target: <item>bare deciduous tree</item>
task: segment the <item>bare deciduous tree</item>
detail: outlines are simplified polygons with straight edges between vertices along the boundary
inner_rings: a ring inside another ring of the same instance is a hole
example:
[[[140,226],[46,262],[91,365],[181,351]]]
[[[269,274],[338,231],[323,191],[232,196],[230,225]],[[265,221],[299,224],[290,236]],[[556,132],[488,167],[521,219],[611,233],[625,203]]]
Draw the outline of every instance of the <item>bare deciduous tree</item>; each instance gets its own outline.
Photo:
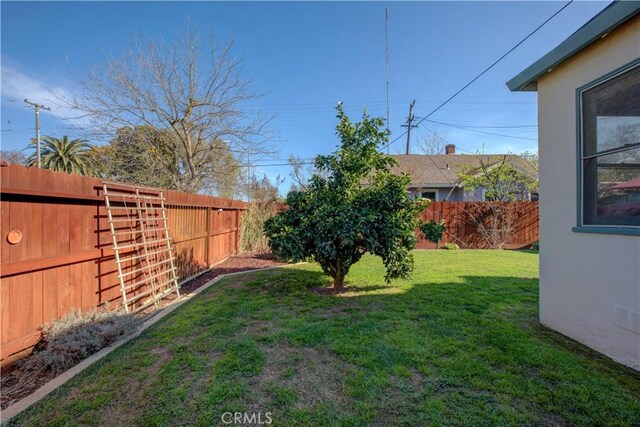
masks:
[[[513,234],[518,217],[522,212],[522,205],[514,202],[518,200],[524,200],[530,194],[538,189],[537,160],[536,154],[526,152],[519,157],[511,156],[510,161],[506,155],[502,156],[501,160],[488,164],[480,159],[480,167],[464,167],[460,174],[460,180],[465,189],[471,190],[481,188],[485,191],[486,198],[492,202],[478,202],[468,205],[463,209],[469,221],[473,224],[476,231],[481,238],[490,248],[501,249],[508,243]]]
[[[17,164],[22,165],[26,164],[27,158],[23,151],[17,150],[0,150],[0,160],[5,161],[9,164]]]
[[[444,154],[445,147],[448,143],[446,136],[440,134],[439,132],[428,129],[428,133],[423,135],[420,139],[419,144],[421,151],[425,154],[429,155],[433,155]]]
[[[289,164],[292,166],[292,171],[289,175],[293,182],[292,182],[290,191],[305,191],[307,188],[309,176],[313,174],[312,168],[305,168],[305,162],[301,158],[291,155],[290,155],[288,159]]]
[[[502,249],[508,243],[512,236],[520,213],[520,207],[517,203],[509,202],[474,202],[463,208],[463,212],[483,242],[491,249]]]
[[[132,40],[130,51],[120,58],[111,58],[80,80],[80,95],[68,101],[72,107],[85,113],[92,121],[98,131],[113,136],[118,129],[145,126],[160,130],[169,130],[174,137],[161,140],[170,145],[161,149],[171,151],[175,156],[157,156],[157,160],[170,175],[172,187],[182,191],[197,192],[211,187],[212,175],[225,173],[216,167],[216,156],[226,154],[218,150],[221,141],[233,153],[240,155],[248,153],[268,154],[266,126],[269,120],[258,113],[246,113],[244,102],[256,99],[259,95],[249,90],[249,82],[240,78],[241,61],[231,54],[232,42],[219,47],[212,34],[205,44],[194,28],[189,26],[178,42],[172,43],[139,36]],[[148,143],[158,142],[157,137]]]

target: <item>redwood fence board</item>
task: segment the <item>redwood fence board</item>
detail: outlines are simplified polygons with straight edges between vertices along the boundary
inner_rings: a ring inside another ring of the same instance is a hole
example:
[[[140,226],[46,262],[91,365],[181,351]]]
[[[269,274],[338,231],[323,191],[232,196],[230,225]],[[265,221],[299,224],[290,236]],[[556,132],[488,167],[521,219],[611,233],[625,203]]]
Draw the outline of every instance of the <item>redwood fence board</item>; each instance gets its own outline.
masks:
[[[421,218],[426,221],[445,222],[446,228],[439,247],[446,243],[455,243],[465,249],[484,249],[488,247],[476,230],[474,224],[470,221],[468,216],[473,208],[479,202],[432,202],[423,213]],[[517,208],[518,217],[513,227],[513,232],[505,248],[512,249],[526,248],[539,239],[538,230],[538,202],[508,202]],[[416,246],[420,249],[435,249],[435,244],[420,238]],[[500,203],[498,202],[485,202],[489,203]]]
[[[117,308],[121,301],[121,291],[100,179],[12,165],[0,167],[0,299],[0,361],[9,361],[29,351],[38,340],[40,326],[62,316],[72,309],[84,310],[108,303],[110,309]],[[176,256],[179,278],[186,278],[239,251],[239,233],[245,202],[194,194],[163,190],[170,233]],[[447,227],[442,243],[453,242],[464,248],[486,248],[465,215],[468,205],[464,202],[433,202],[422,215],[425,220],[446,221]],[[538,240],[538,205],[534,202],[519,202],[521,213],[508,247],[523,248]],[[22,231],[22,241],[14,245],[8,244],[7,235],[12,230]],[[130,261],[124,268],[128,272],[139,268],[138,262]],[[420,240],[417,248],[435,248],[434,244]],[[136,274],[131,274],[128,283],[136,283]]]
[[[60,317],[72,309],[84,310],[108,303],[110,309],[116,309],[121,303],[121,293],[100,179],[12,165],[0,167],[0,229],[1,233],[0,254],[0,358],[4,363],[29,351],[39,338],[39,327]],[[181,279],[203,270],[238,251],[240,212],[247,207],[245,202],[164,190],[170,234],[178,264],[178,272]],[[12,230],[21,230],[23,240],[13,246],[7,242],[7,235]],[[139,268],[138,262],[131,261],[126,264],[126,272]],[[137,280],[135,272],[128,279],[131,284]]]

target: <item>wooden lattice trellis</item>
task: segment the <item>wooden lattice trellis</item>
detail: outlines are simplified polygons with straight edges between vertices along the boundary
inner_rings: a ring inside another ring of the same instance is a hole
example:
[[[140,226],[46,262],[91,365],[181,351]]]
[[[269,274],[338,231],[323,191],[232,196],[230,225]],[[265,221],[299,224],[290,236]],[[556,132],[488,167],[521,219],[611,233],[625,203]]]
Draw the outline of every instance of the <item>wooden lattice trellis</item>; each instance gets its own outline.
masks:
[[[168,227],[163,193],[156,189],[119,183],[103,182],[103,190],[115,255],[124,308],[125,312],[138,311],[152,304],[157,307],[159,300],[174,292],[179,296],[178,276]]]

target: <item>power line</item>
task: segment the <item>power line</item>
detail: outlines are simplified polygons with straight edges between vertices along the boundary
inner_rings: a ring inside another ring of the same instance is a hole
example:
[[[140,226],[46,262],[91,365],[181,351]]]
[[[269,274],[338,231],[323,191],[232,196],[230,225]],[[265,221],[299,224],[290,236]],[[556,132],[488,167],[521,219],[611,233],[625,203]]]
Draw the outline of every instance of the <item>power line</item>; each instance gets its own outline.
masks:
[[[2,132],[31,132],[36,129],[33,127],[29,128],[19,129],[2,129]]]
[[[293,164],[291,163],[281,163],[279,164],[252,164],[250,165],[246,164],[238,165],[238,167],[262,167],[283,166],[293,166]],[[302,162],[298,163],[295,163],[295,165],[312,165],[316,163],[314,162]]]
[[[571,4],[575,0],[570,0],[525,37],[494,62],[456,92],[439,105],[417,123],[419,125],[442,108],[462,92],[490,70],[508,55],[541,29],[545,25]],[[407,130],[382,148],[383,149],[387,147],[399,139],[407,133]]]
[[[326,106],[324,107],[302,107],[290,108],[288,107],[282,108],[262,109],[266,111],[271,111],[280,115],[289,114],[329,113],[336,110],[334,106]],[[471,108],[454,107],[452,106],[447,110],[452,111],[487,112],[503,112],[504,108]],[[365,107],[370,111],[384,110],[383,104],[368,104],[364,103],[362,104],[354,104],[351,108],[360,106]],[[518,109],[510,108],[510,111],[523,112],[529,112],[535,105],[527,103],[532,108],[522,108]],[[390,111],[395,111],[406,108],[399,103],[390,107]],[[492,104],[503,104],[500,102],[496,102]],[[416,100],[422,102],[422,101],[418,99]],[[457,105],[459,103],[453,103]]]
[[[441,118],[440,120],[457,125],[466,127],[477,128],[536,128],[539,126],[536,124],[515,124],[499,123],[495,123],[492,125],[487,125],[486,122],[472,122],[460,121],[455,119]]]
[[[456,103],[461,104],[516,104],[531,105],[535,104],[535,100],[531,101],[456,101]],[[430,99],[432,100],[424,99],[418,99],[418,101],[425,103],[431,103],[442,102],[442,100],[438,100]]]
[[[324,109],[335,109],[335,105],[329,102],[317,102],[313,103],[285,103],[254,105],[245,105],[245,107],[250,108],[272,109],[287,108],[296,109],[294,108],[305,109],[311,108]],[[471,100],[463,101],[456,101],[457,104],[511,104],[534,105],[536,101],[497,101]],[[343,106],[373,105],[380,106],[385,106],[387,101],[381,101],[365,100],[363,101],[343,101]],[[399,99],[395,100],[390,100],[389,104],[400,106],[412,101],[412,99]],[[417,98],[416,101],[423,103],[439,103],[444,101],[441,99],[425,99]]]
[[[456,150],[459,150],[466,153],[474,155],[477,154],[477,151],[475,152],[464,149],[457,146],[456,145]]]
[[[466,128],[487,129],[534,129],[538,127],[537,125],[466,125],[462,123],[458,123],[448,122],[449,124],[453,124],[462,127]]]
[[[441,141],[446,144],[449,144],[450,142],[432,130],[427,127],[426,130],[433,135],[433,136]],[[462,148],[458,145],[456,145],[456,149],[466,153],[472,154],[476,153]]]
[[[271,158],[261,158],[263,159],[258,159],[255,161],[260,162],[280,162],[278,163],[286,162],[290,162],[287,164],[291,164],[290,159],[286,158],[281,158],[277,159]],[[315,161],[315,158],[296,158],[293,164],[301,164],[297,161],[304,162],[311,162]]]
[[[442,125],[456,128],[467,131],[491,135],[511,138],[518,139],[537,141],[537,138],[532,138],[519,136],[502,134],[498,133],[484,131],[478,130],[471,128],[466,127],[438,121],[427,119],[428,122]],[[421,120],[422,121],[425,119]]]

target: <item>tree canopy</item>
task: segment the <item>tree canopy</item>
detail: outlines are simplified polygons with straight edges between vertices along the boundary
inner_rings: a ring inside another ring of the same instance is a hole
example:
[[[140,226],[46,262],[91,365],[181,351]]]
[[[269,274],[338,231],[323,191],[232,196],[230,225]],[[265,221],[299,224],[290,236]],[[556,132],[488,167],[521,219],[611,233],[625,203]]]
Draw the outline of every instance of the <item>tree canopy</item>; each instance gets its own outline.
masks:
[[[505,202],[517,200],[518,195],[523,195],[528,192],[536,192],[538,188],[537,167],[537,156],[534,154],[526,153],[521,156],[517,166],[512,162],[508,161],[507,156],[503,156],[501,160],[492,164],[487,164],[481,159],[479,169],[467,167],[463,169],[460,174],[460,181],[465,190],[473,190],[479,188],[483,188],[486,192],[486,199],[492,201],[501,201]]]
[[[155,187],[174,188],[169,171],[165,168],[157,157],[161,156],[167,158],[175,157],[171,150],[172,144],[168,142],[172,136],[169,132],[160,130],[147,126],[119,128],[108,144],[96,148],[100,158],[101,175],[119,181],[142,184]]]
[[[27,163],[27,157],[22,150],[0,150],[0,160],[5,161],[9,164],[14,164],[23,165]]]
[[[41,160],[42,168],[58,171],[86,175],[97,175],[98,170],[95,153],[92,146],[86,141],[81,139],[70,139],[66,136],[59,138],[50,136],[46,136],[42,139],[41,146]],[[34,149],[34,153],[27,159],[27,166],[37,166],[36,142],[32,141],[29,147]]]
[[[266,221],[265,230],[271,249],[276,256],[294,261],[298,261],[311,257],[320,264],[324,272],[332,277],[335,291],[341,290],[350,268],[367,252],[381,257],[386,269],[385,280],[408,277],[413,267],[413,257],[411,252],[416,242],[415,232],[419,213],[424,207],[424,201],[410,199],[406,190],[410,178],[407,174],[395,175],[389,170],[396,162],[379,151],[388,140],[388,131],[384,130],[384,121],[379,118],[370,118],[365,112],[361,122],[351,123],[340,104],[337,108],[339,122],[335,131],[341,143],[333,154],[317,157],[315,163],[316,173],[310,178],[305,191],[290,191],[285,201],[289,207]]]
[[[194,192],[211,191],[209,185],[218,186],[217,177],[228,176],[227,163],[219,160],[233,152],[234,157],[270,154],[266,129],[268,119],[246,106],[259,95],[251,91],[249,82],[240,76],[241,61],[231,53],[231,43],[219,45],[213,36],[203,39],[193,26],[188,26],[181,38],[175,44],[138,35],[129,42],[130,50],[119,57],[109,58],[78,81],[81,90],[74,99],[64,99],[70,107],[84,113],[96,135],[112,137],[123,128],[136,129],[157,129],[158,134],[146,141],[151,144],[150,150],[156,149],[153,143],[160,141],[168,145],[170,155],[161,151],[154,159],[163,170],[162,175],[170,177],[171,187],[181,191]]]
[[[172,131],[167,129],[157,129],[151,126],[136,126],[117,129],[115,136],[107,145],[96,148],[101,160],[101,175],[114,179],[122,181],[172,189],[180,190],[180,184],[184,170],[183,157],[180,153],[183,148]],[[230,151],[226,143],[222,141],[215,141],[210,144],[211,156],[208,166],[211,170],[206,173],[198,189],[202,192],[208,192],[223,197],[236,197],[239,185],[240,165]]]

